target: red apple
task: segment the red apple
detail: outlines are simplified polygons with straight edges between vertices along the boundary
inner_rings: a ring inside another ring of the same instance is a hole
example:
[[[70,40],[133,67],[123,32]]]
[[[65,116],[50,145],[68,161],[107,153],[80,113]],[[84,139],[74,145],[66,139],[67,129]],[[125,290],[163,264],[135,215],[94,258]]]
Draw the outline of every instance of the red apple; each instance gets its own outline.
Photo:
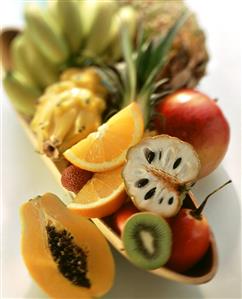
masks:
[[[161,116],[161,118],[155,120],[156,128],[160,134],[166,134],[177,137],[193,145],[194,148],[197,152],[201,161],[201,165],[200,178],[208,175],[220,164],[227,150],[230,136],[230,132],[228,123],[216,102],[204,94],[198,91],[190,89],[183,89],[169,95],[157,105],[156,110]]]
[[[135,213],[139,212],[139,210],[134,206],[132,202],[127,202],[114,214],[113,219],[113,224],[114,228],[117,232],[121,234],[123,230],[125,223],[128,219],[130,217]]]

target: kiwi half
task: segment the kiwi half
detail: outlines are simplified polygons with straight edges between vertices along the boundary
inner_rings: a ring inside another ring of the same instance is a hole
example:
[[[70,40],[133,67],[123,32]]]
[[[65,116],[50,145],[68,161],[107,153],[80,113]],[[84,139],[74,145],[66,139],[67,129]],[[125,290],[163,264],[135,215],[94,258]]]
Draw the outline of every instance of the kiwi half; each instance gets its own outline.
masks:
[[[125,225],[122,235],[123,244],[128,257],[132,263],[141,268],[148,269],[155,269],[160,267],[165,264],[168,260],[170,256],[171,252],[172,238],[172,233],[170,228],[167,222],[161,216],[148,212],[142,212],[135,214],[128,219]]]

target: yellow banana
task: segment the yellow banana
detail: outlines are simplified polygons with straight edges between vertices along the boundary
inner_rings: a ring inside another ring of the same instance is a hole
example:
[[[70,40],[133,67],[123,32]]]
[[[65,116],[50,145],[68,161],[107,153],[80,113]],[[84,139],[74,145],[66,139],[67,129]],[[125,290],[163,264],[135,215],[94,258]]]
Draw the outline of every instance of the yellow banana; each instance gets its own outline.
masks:
[[[34,112],[35,112],[37,99],[39,96],[41,92],[35,86],[31,86],[29,82],[27,82],[22,75],[16,72],[10,72],[12,73],[7,73],[3,81],[3,85],[6,92],[17,111],[29,117],[33,116]]]
[[[54,19],[54,18],[50,16],[47,12],[43,10],[39,7],[33,4],[26,5],[25,13],[25,17],[28,31],[33,42],[43,55],[47,57],[51,61],[56,64],[60,64],[66,61],[69,54],[69,50],[61,31]]]
[[[80,7],[79,1],[75,0],[71,0],[65,1],[61,0],[57,0],[56,5],[57,13],[59,21],[66,38],[73,53],[77,53],[80,48],[81,44],[83,40],[82,37],[83,37],[81,17],[80,10],[79,5]]]
[[[94,57],[101,53],[107,46],[109,42],[109,38],[110,30],[112,19],[119,7],[118,1],[114,0],[107,1],[93,0],[83,0],[81,6],[81,13],[86,35],[86,42],[84,51],[84,55]]]

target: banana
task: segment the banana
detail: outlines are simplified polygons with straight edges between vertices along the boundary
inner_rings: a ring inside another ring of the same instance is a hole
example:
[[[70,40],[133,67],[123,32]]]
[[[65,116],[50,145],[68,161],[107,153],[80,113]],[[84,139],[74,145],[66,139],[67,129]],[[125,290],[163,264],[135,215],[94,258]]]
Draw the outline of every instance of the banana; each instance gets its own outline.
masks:
[[[55,66],[48,61],[39,51],[33,44],[28,36],[28,33],[25,32],[16,37],[11,45],[11,56],[13,60],[14,69],[22,74],[32,83],[38,86],[42,89],[58,80],[58,72]]]
[[[103,51],[107,46],[109,42],[110,38],[110,30],[112,19],[119,7],[118,1],[114,0],[109,1],[91,0],[83,0],[81,3],[81,12],[86,40],[85,48],[83,54],[90,57],[95,57]]]
[[[65,1],[61,0],[57,0],[56,4],[57,14],[63,31],[67,40],[72,51],[72,53],[77,53],[80,48],[81,44],[83,40],[82,37],[83,37],[82,26],[80,10],[79,6],[80,6],[79,2],[76,0],[71,0]]]
[[[13,67],[16,71],[20,73],[32,84],[36,84],[36,83],[33,77],[33,73],[30,63],[29,65],[29,61],[28,48],[26,47],[26,43],[24,34],[18,34],[11,43],[10,46],[10,55],[13,62]]]
[[[48,0],[47,2],[47,6],[48,14],[49,14],[51,18],[53,18],[57,25],[59,22],[59,17],[58,15],[56,5],[57,7],[57,0]]]
[[[7,73],[3,81],[3,85],[6,92],[13,104],[17,111],[23,114],[28,117],[32,117],[35,111],[36,107],[36,102],[41,93],[35,86],[31,86],[24,77],[20,74],[16,72],[10,72],[12,73]]]
[[[69,55],[69,49],[60,29],[54,19],[48,12],[43,10],[39,7],[33,4],[26,5],[25,14],[25,18],[27,26],[27,29],[30,35],[31,39],[35,45],[44,56],[51,61],[56,64],[60,64],[64,63],[67,59]]]
[[[59,71],[56,65],[55,65],[49,60],[44,56],[41,53],[31,40],[26,33],[26,40],[25,44],[29,59],[29,63],[33,72],[33,76],[35,80],[39,85],[42,89],[52,84],[58,80],[59,75]]]
[[[110,37],[110,43],[108,47],[104,52],[103,55],[106,55],[107,59],[114,61],[116,61],[120,59],[122,55],[121,36],[121,30],[123,26],[127,26],[129,34],[131,39],[133,39],[135,35],[137,28],[138,15],[134,8],[130,6],[125,6],[121,8],[120,8],[118,12],[115,15],[112,21]]]

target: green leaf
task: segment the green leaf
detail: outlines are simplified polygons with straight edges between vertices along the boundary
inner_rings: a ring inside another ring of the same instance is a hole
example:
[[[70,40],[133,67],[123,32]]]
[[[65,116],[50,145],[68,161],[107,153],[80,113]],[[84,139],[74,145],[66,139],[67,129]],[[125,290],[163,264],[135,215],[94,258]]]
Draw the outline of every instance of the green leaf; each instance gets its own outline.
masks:
[[[190,14],[187,10],[185,10],[178,19],[168,32],[166,36],[165,37],[160,39],[160,40],[156,46],[153,53],[152,64],[150,68],[150,73],[143,87],[142,88],[141,92],[142,94],[143,90],[149,88],[157,75],[166,62],[167,54],[168,54],[175,36]]]
[[[121,38],[123,53],[125,59],[127,70],[126,69],[125,85],[127,92],[124,96],[124,101],[125,105],[134,100],[135,100],[136,92],[136,83],[137,79],[135,63],[134,61],[133,54],[132,44],[128,30],[128,29],[125,25],[122,29],[121,34]]]

